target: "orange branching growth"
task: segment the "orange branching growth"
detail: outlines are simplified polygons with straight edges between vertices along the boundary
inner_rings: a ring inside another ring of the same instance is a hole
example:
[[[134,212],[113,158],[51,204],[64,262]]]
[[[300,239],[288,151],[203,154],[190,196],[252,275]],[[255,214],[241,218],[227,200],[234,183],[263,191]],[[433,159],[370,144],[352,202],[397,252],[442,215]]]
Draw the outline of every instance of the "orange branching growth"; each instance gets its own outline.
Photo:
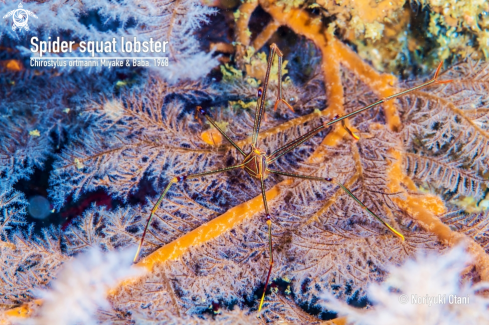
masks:
[[[243,57],[245,53],[245,47],[250,44],[250,36],[248,32],[248,25],[251,15],[258,5],[258,1],[252,1],[244,3],[240,6],[239,12],[239,16],[236,23],[236,42],[237,40],[236,49],[236,58],[239,63]]]
[[[339,68],[341,64],[353,72],[364,82],[370,85],[376,94],[381,97],[386,97],[395,93],[393,86],[396,80],[392,75],[380,74],[364,61],[355,53],[342,43],[335,39],[335,37],[325,31],[325,26],[318,22],[303,10],[297,9],[291,9],[285,13],[280,6],[275,6],[271,2],[262,4],[264,9],[278,22],[282,25],[286,25],[298,34],[302,35],[312,40],[321,51],[322,55],[322,69],[325,81],[329,103],[328,114],[343,114],[343,88]],[[400,120],[394,105],[392,102],[384,105],[388,124],[391,130],[396,130],[400,124]]]
[[[270,38],[276,31],[280,26],[280,25],[277,21],[272,20],[263,30],[253,41],[252,45],[255,49],[259,49],[263,47]]]
[[[170,243],[162,247],[139,262],[136,266],[144,267],[151,271],[155,264],[177,259],[191,247],[200,245],[230,230],[245,219],[264,211],[263,201],[260,195],[253,199],[235,207],[229,210],[220,216],[208,222]],[[267,192],[267,200],[272,202],[280,194],[280,186],[276,185]]]
[[[340,317],[329,321],[324,322],[324,325],[346,325],[347,323],[347,318],[345,317]]]
[[[234,51],[234,46],[230,45],[232,44],[221,42],[217,42],[219,43],[211,43],[210,46],[210,50],[211,50],[224,53],[233,53]]]
[[[438,197],[430,194],[417,195],[419,194],[412,195],[400,184],[404,184],[411,191],[416,192],[417,188],[413,181],[403,173],[401,164],[402,160],[402,153],[394,150],[393,154],[397,160],[392,166],[389,172],[390,180],[389,188],[392,193],[397,193],[402,192],[407,199],[395,198],[394,202],[402,209],[409,213],[408,214],[416,219],[423,227],[436,235],[440,241],[450,247],[463,242],[467,244],[469,252],[473,255],[475,264],[482,280],[489,281],[489,257],[485,252],[481,246],[465,235],[452,230],[440,220],[437,216],[445,212],[444,202]]]

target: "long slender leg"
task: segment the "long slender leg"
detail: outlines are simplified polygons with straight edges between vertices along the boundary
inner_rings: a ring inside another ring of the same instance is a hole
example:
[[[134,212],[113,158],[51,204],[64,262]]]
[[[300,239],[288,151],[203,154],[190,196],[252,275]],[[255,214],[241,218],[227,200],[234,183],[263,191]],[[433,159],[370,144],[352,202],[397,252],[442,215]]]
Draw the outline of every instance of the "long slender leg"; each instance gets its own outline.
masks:
[[[294,110],[292,106],[283,98],[282,91],[282,66],[283,54],[280,50],[275,44],[270,45],[275,48],[277,56],[278,56],[278,94],[277,99],[274,106],[274,111],[276,111],[279,103],[282,102],[287,105],[288,108],[293,112],[294,112]]]
[[[255,114],[255,118],[253,130],[252,142],[252,146],[255,147],[257,146],[258,135],[261,123],[261,120],[264,114],[264,106],[266,102],[266,95],[268,87],[270,74],[273,63],[274,55],[277,54],[278,58],[278,95],[274,107],[275,112],[279,103],[282,102],[294,113],[294,108],[283,98],[282,89],[282,68],[283,54],[277,46],[276,44],[272,44],[270,48],[270,52],[267,64],[267,68],[264,82],[262,87],[259,88],[258,95],[257,108]]]
[[[253,130],[252,141],[252,147],[256,147],[257,143],[258,135],[261,123],[261,121],[264,111],[264,106],[266,102],[266,95],[268,87],[270,72],[273,62],[274,55],[276,50],[276,46],[271,46],[268,60],[266,73],[264,82],[258,93],[259,99],[257,102],[257,108],[255,114],[255,118]]]
[[[270,261],[268,273],[265,284],[264,290],[261,299],[258,311],[262,311],[261,310],[264,300],[265,295],[270,278],[273,265],[273,259],[272,240],[271,225],[272,225],[267,202],[266,197],[265,186],[264,184],[263,173],[260,180],[261,184],[262,195],[266,213],[266,221],[268,226],[269,244],[269,252],[270,258],[269,256]]]
[[[267,169],[267,171],[272,173],[289,177],[306,179],[318,181],[329,182],[334,182],[337,184],[351,197],[368,213],[379,221],[393,233],[404,241],[404,236],[399,232],[378,216],[364,205],[352,192],[341,183],[331,178],[325,178],[303,175],[301,175],[290,173]]]
[[[314,129],[300,137],[296,139],[289,142],[283,146],[272,153],[269,157],[267,161],[269,164],[291,151],[301,144],[309,139],[316,134],[322,130],[327,128],[334,124],[356,115],[364,111],[379,105],[387,101],[406,94],[413,91],[426,87],[433,84],[440,84],[449,83],[453,80],[443,80],[441,81],[437,80],[439,72],[443,62],[441,62],[436,70],[434,78],[429,81],[425,83],[411,88],[403,91],[399,93],[389,96],[378,101],[341,117],[336,117],[332,120],[324,123],[320,126]],[[350,134],[356,138],[352,133],[351,130],[348,130]]]
[[[413,91],[426,87],[433,84],[444,84],[452,82],[454,80],[437,80],[440,70],[443,64],[443,60],[437,68],[437,69],[433,78],[427,82],[422,84],[392,95],[384,98],[372,104],[366,106],[360,109],[336,119],[326,123],[329,126],[333,124],[341,121],[345,119],[353,116],[364,111],[379,105],[387,101],[406,94]]]
[[[206,118],[226,139],[230,144],[234,147],[244,156],[246,156],[246,155],[242,149],[224,132],[208,114],[207,111],[200,106],[197,106],[197,108],[198,112]]]
[[[173,178],[166,187],[156,203],[152,209],[144,230],[138,249],[134,258],[133,262],[136,262],[143,244],[147,230],[154,215],[159,206],[169,190],[172,186],[174,184],[178,182],[183,182],[186,180],[195,178],[209,175],[227,171],[238,168],[243,166],[243,164],[233,166],[206,172],[189,175],[184,175]]]
[[[267,163],[270,164],[285,154],[291,151],[312,137],[321,131],[325,129],[329,128],[329,126],[325,126],[325,124],[323,124],[318,127],[295,139],[289,142],[280,148],[274,151],[271,155],[267,157]]]

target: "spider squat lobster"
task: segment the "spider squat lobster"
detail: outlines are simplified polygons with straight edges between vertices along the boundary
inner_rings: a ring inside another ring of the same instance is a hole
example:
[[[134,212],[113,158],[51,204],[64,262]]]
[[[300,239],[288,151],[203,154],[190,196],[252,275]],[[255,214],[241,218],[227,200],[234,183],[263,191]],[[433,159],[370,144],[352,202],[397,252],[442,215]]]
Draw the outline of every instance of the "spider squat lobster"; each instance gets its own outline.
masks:
[[[273,266],[272,222],[266,197],[264,181],[270,173],[287,177],[298,178],[316,181],[335,183],[354,200],[370,215],[379,221],[395,235],[404,241],[404,236],[363,204],[351,191],[338,181],[328,177],[324,178],[278,171],[273,169],[269,168],[277,159],[290,152],[318,133],[329,128],[335,123],[342,122],[349,134],[356,138],[358,137],[343,123],[346,119],[383,103],[387,101],[433,84],[442,84],[451,82],[451,80],[437,80],[443,62],[440,63],[433,78],[427,82],[387,97],[353,112],[340,117],[336,116],[330,121],[324,123],[296,139],[289,142],[269,155],[258,148],[258,135],[260,130],[261,120],[264,114],[267,91],[270,73],[275,55],[278,55],[278,95],[274,107],[275,111],[280,102],[285,103],[292,111],[293,109],[282,96],[281,81],[282,74],[281,70],[283,54],[276,45],[272,44],[268,60],[266,73],[263,87],[259,88],[257,94],[258,98],[252,136],[251,151],[246,153],[219,127],[204,108],[198,106],[197,111],[209,121],[222,135],[244,158],[240,164],[211,171],[175,177],[168,184],[152,209],[144,230],[133,262],[137,261],[147,230],[156,211],[173,184],[191,179],[242,168],[246,171],[248,175],[260,182],[262,195],[266,216],[266,222],[268,226],[269,267],[264,290],[260,302],[258,311],[261,311]]]

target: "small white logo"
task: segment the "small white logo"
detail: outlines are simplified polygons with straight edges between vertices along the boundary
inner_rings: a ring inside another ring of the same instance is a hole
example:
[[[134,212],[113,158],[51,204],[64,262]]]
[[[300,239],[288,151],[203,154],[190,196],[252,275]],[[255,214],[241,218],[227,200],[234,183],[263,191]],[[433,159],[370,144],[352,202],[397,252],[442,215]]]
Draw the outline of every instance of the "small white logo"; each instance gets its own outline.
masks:
[[[18,5],[18,9],[14,10],[13,10],[8,13],[3,17],[4,19],[8,17],[13,16],[13,21],[12,30],[16,32],[16,29],[22,30],[23,28],[27,31],[29,30],[28,23],[28,17],[31,16],[37,19],[38,17],[32,12],[28,10],[23,9],[23,7],[22,2]]]

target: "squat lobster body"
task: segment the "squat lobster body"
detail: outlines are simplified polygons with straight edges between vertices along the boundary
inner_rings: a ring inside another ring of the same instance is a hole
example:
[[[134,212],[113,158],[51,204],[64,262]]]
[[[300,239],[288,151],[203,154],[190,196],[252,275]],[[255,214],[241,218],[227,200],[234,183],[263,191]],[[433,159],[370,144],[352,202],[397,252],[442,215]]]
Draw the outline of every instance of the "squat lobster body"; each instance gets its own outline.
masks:
[[[269,168],[277,159],[290,152],[320,132],[330,128],[334,123],[342,122],[346,119],[385,102],[386,101],[432,84],[448,83],[452,80],[437,81],[438,76],[442,63],[438,66],[433,79],[425,83],[390,96],[341,117],[336,116],[330,121],[324,123],[296,139],[291,141],[268,155],[258,148],[258,136],[263,115],[270,73],[275,53],[278,57],[278,96],[274,106],[275,110],[280,102],[284,103],[293,111],[292,107],[282,98],[281,80],[282,54],[276,45],[272,43],[263,88],[259,88],[257,94],[258,99],[251,144],[252,149],[249,153],[245,153],[217,124],[203,107],[197,107],[197,111],[206,118],[209,123],[214,126],[231,145],[243,156],[243,160],[240,164],[207,172],[174,177],[167,186],[152,209],[144,230],[134,261],[138,258],[148,228],[154,214],[167,193],[173,184],[191,179],[241,168],[254,179],[260,182],[268,229],[269,267],[264,289],[259,306],[259,311],[262,308],[266,291],[270,278],[273,265],[272,221],[266,197],[264,181],[270,173],[278,175],[315,181],[335,183],[343,190],[363,209],[370,215],[379,221],[395,235],[404,241],[404,236],[393,227],[373,212],[363,203],[347,188],[343,184],[331,177],[318,177],[306,175],[302,175],[274,170]],[[347,128],[348,133],[357,139],[357,136]]]
[[[267,157],[264,153],[257,149],[253,148],[253,149],[245,158],[243,162],[243,169],[253,178],[260,180],[261,178],[266,179],[268,175],[267,166],[268,166]]]

